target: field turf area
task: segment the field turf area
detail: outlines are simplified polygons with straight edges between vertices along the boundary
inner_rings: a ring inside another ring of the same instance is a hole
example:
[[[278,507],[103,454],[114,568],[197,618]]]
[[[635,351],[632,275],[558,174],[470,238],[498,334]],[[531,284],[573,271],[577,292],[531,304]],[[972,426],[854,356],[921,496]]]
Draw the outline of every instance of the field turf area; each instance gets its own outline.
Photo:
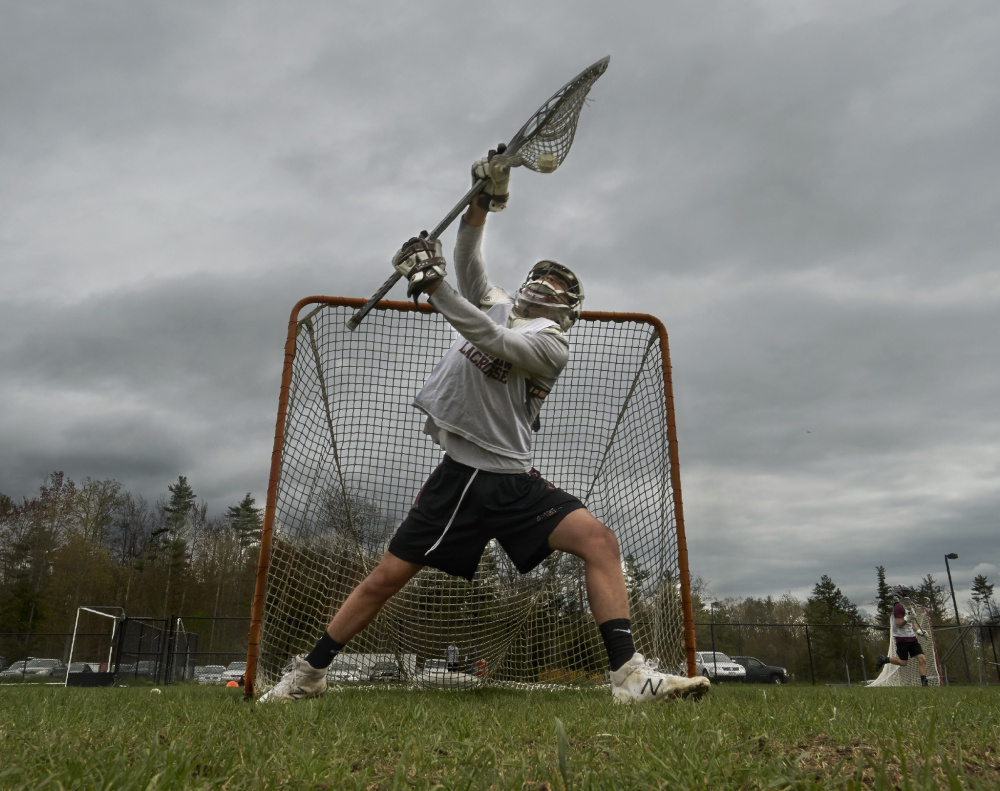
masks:
[[[998,789],[1000,778],[1000,687],[876,689],[798,686],[719,686],[700,702],[678,701],[631,707],[613,706],[607,689],[526,692],[490,689],[465,692],[343,688],[320,699],[290,704],[245,703],[240,690],[174,685],[155,695],[149,687],[85,689],[32,684],[0,685],[0,790],[85,789],[152,791],[156,789],[676,789]]]

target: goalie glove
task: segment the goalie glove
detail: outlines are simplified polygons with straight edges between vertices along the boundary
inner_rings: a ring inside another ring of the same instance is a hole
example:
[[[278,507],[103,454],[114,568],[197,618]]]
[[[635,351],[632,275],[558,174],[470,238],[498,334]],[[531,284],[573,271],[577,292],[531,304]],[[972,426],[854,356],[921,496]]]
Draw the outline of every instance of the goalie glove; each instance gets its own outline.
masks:
[[[915,627],[915,632],[917,636],[922,637],[926,636],[926,631],[918,627]]]
[[[487,182],[476,199],[478,206],[492,212],[503,211],[507,206],[509,194],[510,168],[492,164],[492,161],[497,154],[503,154],[506,149],[505,144],[500,143],[496,150],[490,150],[488,156],[474,162],[472,166],[472,177],[474,183],[481,179]]]
[[[407,296],[413,298],[416,304],[418,296],[433,284],[443,279],[446,273],[446,261],[442,253],[442,246],[439,240],[427,240],[425,231],[418,237],[414,237],[407,241],[392,259],[394,269],[408,279]]]

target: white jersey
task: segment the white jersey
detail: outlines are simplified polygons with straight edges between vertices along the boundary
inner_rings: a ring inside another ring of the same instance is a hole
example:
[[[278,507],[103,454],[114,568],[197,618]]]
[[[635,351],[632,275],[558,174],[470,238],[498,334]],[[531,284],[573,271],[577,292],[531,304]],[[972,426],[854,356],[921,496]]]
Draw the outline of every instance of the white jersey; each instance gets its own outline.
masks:
[[[527,471],[531,466],[531,427],[543,400],[528,395],[529,383],[545,392],[551,390],[568,359],[568,342],[555,323],[547,318],[521,322],[516,328],[506,326],[514,303],[509,299],[493,303],[485,313],[475,306],[484,303],[489,287],[480,250],[483,228],[468,226],[463,221],[460,225],[454,261],[462,292],[461,296],[443,281],[429,300],[461,335],[442,358],[412,403],[430,417],[425,429],[456,461],[484,470],[500,472]]]
[[[916,640],[916,634],[912,622],[905,622],[901,628],[895,619],[904,617],[907,612],[904,605],[897,603],[894,606],[893,616],[891,620],[891,633],[893,637],[907,641]]]
[[[541,400],[528,398],[528,381],[548,390],[555,381],[540,382],[521,366],[495,356],[481,349],[461,335],[441,359],[413,403],[428,415],[436,426],[469,441],[491,453],[514,460],[522,471],[531,467],[531,425],[540,408]],[[510,331],[526,336],[536,334],[556,323],[548,319],[534,319]],[[491,309],[486,315],[497,324],[504,325],[513,306],[512,301],[504,301]]]

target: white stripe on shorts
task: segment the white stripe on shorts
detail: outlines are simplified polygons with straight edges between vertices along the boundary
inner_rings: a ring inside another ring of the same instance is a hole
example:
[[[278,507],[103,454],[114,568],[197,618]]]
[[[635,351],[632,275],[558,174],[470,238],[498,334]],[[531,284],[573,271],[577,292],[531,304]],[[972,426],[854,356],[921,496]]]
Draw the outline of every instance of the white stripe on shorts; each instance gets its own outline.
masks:
[[[474,469],[472,474],[462,493],[454,511],[450,518],[441,535],[431,548],[425,552],[425,557],[438,547],[441,542],[450,528],[455,519],[467,492],[479,470]]]

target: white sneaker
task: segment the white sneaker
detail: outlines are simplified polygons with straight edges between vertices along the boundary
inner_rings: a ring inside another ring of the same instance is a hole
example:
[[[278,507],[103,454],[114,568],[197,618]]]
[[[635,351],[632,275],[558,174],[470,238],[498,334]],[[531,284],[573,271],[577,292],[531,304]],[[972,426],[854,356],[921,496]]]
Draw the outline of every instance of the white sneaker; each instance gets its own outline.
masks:
[[[655,661],[646,661],[641,653],[635,653],[632,658],[616,671],[610,673],[613,698],[616,703],[631,703],[637,701],[664,700],[670,698],[683,697],[700,698],[710,690],[710,680],[705,677],[688,678],[659,672]]]
[[[306,660],[302,654],[292,658],[290,665],[277,685],[260,697],[259,702],[286,701],[291,701],[320,696],[327,690],[326,672],[325,668],[313,668]]]

